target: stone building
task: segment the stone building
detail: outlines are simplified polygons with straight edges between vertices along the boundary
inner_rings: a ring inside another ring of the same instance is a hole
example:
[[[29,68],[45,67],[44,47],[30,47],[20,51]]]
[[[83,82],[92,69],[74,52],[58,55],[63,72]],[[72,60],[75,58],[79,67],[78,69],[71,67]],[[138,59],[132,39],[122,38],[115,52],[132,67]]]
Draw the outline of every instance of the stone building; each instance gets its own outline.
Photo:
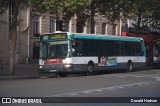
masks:
[[[16,58],[16,64],[23,63],[34,62],[38,62],[37,60],[39,56],[39,42],[38,44],[39,38],[39,34],[55,32],[57,30],[62,30],[69,32],[73,32],[90,33],[90,22],[91,21],[87,20],[85,26],[81,27],[83,28],[78,28],[76,23],[76,16],[72,17],[70,21],[69,21],[64,24],[62,22],[56,23],[56,22],[53,16],[47,13],[42,15],[32,16],[32,12],[30,7],[26,7],[24,5],[20,7],[20,9],[18,17],[19,20],[22,20],[19,26],[18,27],[17,33],[17,37]],[[0,60],[2,60],[3,64],[7,64],[9,59],[9,54],[8,52],[10,40],[9,39],[10,35],[9,34],[9,24],[12,18],[13,12],[14,3],[10,3],[6,11],[3,15],[0,15]],[[95,19],[95,34],[115,35],[121,35],[121,22],[117,20],[114,24],[110,25],[111,24],[106,24],[106,18],[102,16],[96,14]],[[77,30],[80,29],[82,30]]]
[[[25,6],[21,6],[20,9],[18,17],[18,20],[22,20],[19,26],[18,27],[17,34],[17,38],[16,55],[16,63],[25,63],[27,57],[29,57],[29,49],[28,44],[29,46],[30,32],[30,8],[29,8]],[[11,41],[10,39],[11,35],[9,33],[9,25],[11,21],[12,23],[13,13],[13,8],[15,7],[15,3],[9,3],[8,7],[4,14],[0,15],[0,60],[2,60],[3,64],[8,64],[9,58],[9,45]]]

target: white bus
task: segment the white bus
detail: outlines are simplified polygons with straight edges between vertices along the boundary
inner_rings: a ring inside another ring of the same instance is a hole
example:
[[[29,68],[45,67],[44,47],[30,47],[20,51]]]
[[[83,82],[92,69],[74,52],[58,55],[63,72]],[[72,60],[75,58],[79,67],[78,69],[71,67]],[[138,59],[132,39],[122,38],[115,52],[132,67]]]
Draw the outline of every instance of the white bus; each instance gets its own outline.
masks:
[[[65,76],[69,73],[73,73],[84,72],[88,75],[92,74],[96,71],[106,70],[119,69],[125,69],[132,72],[133,68],[144,67],[146,62],[146,53],[144,44],[144,40],[142,38],[134,37],[127,37],[119,36],[105,35],[91,34],[75,33],[63,32],[59,32],[57,33],[52,33],[44,34],[40,36],[40,55],[39,64],[40,72],[46,72],[53,73],[51,72],[57,73],[61,76]]]

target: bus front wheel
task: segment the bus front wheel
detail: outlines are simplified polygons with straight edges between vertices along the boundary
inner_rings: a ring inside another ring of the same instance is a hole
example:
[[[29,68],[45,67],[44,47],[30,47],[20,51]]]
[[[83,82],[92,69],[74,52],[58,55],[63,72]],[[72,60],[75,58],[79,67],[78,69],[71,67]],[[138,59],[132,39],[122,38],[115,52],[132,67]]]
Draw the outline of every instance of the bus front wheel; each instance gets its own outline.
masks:
[[[94,71],[94,65],[92,64],[88,64],[86,75],[88,76],[89,75],[93,75]]]
[[[131,61],[130,60],[127,64],[127,72],[129,72],[133,71],[133,65]]]
[[[65,73],[59,73],[59,76],[62,77],[66,77],[68,75]]]

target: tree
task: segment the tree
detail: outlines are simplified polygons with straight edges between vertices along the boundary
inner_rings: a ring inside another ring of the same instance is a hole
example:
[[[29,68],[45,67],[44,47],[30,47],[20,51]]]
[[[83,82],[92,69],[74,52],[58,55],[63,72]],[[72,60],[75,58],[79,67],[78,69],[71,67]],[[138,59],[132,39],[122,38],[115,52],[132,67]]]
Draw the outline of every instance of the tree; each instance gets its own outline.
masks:
[[[142,29],[141,30],[142,19],[146,18],[146,20],[148,16],[149,18],[151,14],[151,10],[150,5],[151,1],[149,0],[142,0],[144,1],[139,0],[135,0],[132,5],[131,7],[132,7],[131,11],[132,10],[130,15],[133,16],[137,16],[137,23],[135,24],[133,24],[137,31],[138,34]]]
[[[124,16],[128,18],[137,17],[137,21],[135,25],[134,23],[133,25],[135,28],[137,33],[139,33],[146,29],[146,27],[148,31],[150,29],[147,27],[159,28],[160,24],[160,16],[159,18],[160,10],[159,12],[160,5],[160,1],[158,0],[136,0],[132,1],[134,0],[129,0],[130,3],[128,15]]]
[[[159,10],[160,6],[160,1],[158,0],[153,0],[151,4],[150,3],[151,9],[151,13],[150,17],[146,18],[149,19],[147,21],[149,25],[153,28],[160,30],[160,8]]]
[[[123,16],[124,15],[128,13],[128,9],[130,5],[127,5],[128,2],[129,4],[128,0],[42,0],[34,1],[36,0],[31,0],[31,3],[34,8],[34,11],[42,13],[48,12],[52,14],[58,22],[58,19],[62,19],[63,21],[70,20],[76,13],[77,19],[77,24],[86,25],[84,24],[87,19],[90,18],[91,33],[94,33],[95,19],[94,21],[95,13],[99,13],[101,15],[105,15],[109,23],[113,23],[115,20],[119,20],[120,19],[122,15],[120,15],[124,12]],[[36,4],[41,4],[39,5]]]
[[[17,36],[17,27],[19,22],[18,20],[19,8],[21,4],[23,1],[21,0],[17,0],[17,1],[13,3],[15,3],[15,7],[13,11],[13,14],[12,21],[10,21],[9,26],[9,33],[11,36],[9,40],[10,40],[9,51],[9,74],[11,77],[14,73],[15,61],[15,52],[16,48]],[[3,14],[7,8],[9,4],[10,3],[14,1],[11,0],[1,0],[0,3],[1,5],[0,10],[1,14]]]
[[[90,0],[90,4],[89,7],[88,7],[84,10],[87,11],[87,14],[90,14],[91,26],[91,33],[94,33],[95,31],[94,26],[95,28],[95,22],[94,18],[96,13],[100,14],[98,15],[103,15],[107,18],[108,22],[108,23],[112,23],[116,20],[118,20],[127,14],[128,14],[129,10],[128,12],[128,7],[130,6],[128,0]]]
[[[95,18],[95,13],[96,13],[100,12],[98,11],[98,7],[99,5],[105,3],[103,2],[107,2],[104,0],[89,0],[89,4],[90,3],[84,10],[85,11],[84,14],[85,12],[87,16],[89,13],[90,17],[90,19],[91,23],[90,21],[91,32],[89,33],[94,33],[95,31],[94,26],[95,28],[95,23],[94,16]]]
[[[11,37],[9,40],[10,40],[9,49],[9,74],[11,77],[14,73],[15,63],[15,56],[17,37],[17,26],[19,25],[20,21],[18,18],[20,7],[21,5],[25,5],[29,6],[33,8],[34,12],[43,13],[49,12],[50,13],[55,16],[57,20],[61,18],[61,19],[66,20],[68,20],[75,14],[76,10],[76,6],[81,6],[79,7],[84,6],[88,3],[84,0],[80,0],[77,5],[74,5],[75,1],[74,3],[73,0],[15,0],[0,0],[0,14],[3,14],[7,8],[10,2],[15,3],[15,7],[13,11],[12,23],[11,21],[9,24],[9,33]]]
[[[96,10],[98,6],[101,2],[100,2],[97,0],[91,0],[90,7],[90,11],[91,25],[91,33],[95,33],[95,28],[94,30],[95,24],[94,18],[96,11]]]
[[[8,3],[8,1],[4,0],[0,0],[0,14],[3,14],[5,11],[7,7]]]
[[[33,9],[34,12],[40,12],[38,13],[42,14],[47,12],[53,15],[56,20],[56,22],[59,20],[61,20],[65,22],[65,21],[69,21],[71,18],[72,17],[76,14],[80,14],[81,12],[86,6],[87,5],[89,4],[89,0],[41,0],[37,1],[33,0],[30,0],[31,6],[35,7]],[[39,5],[37,7],[37,3],[41,5]]]
[[[108,23],[112,23],[116,20],[121,20],[119,19],[127,16],[127,15],[130,11],[129,12],[130,5],[131,3],[127,0],[115,0],[109,1],[111,0],[105,0],[105,2],[104,2],[98,6],[98,9],[100,14],[105,16],[108,21],[106,22]]]

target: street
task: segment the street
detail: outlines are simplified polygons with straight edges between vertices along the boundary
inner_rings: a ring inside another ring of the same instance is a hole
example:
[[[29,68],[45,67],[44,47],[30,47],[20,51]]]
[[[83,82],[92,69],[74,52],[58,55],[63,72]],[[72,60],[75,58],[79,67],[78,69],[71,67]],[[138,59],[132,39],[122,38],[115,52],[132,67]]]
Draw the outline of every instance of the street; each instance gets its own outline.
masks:
[[[0,93],[1,97],[160,97],[160,70],[158,69],[154,69],[150,70],[142,70],[144,71],[139,70],[134,72],[126,73],[122,72],[118,73],[112,72],[114,73],[109,73],[98,75],[88,76],[74,75],[66,77],[62,77],[56,78],[58,77],[46,78],[40,78],[24,79],[2,80],[0,80]]]

